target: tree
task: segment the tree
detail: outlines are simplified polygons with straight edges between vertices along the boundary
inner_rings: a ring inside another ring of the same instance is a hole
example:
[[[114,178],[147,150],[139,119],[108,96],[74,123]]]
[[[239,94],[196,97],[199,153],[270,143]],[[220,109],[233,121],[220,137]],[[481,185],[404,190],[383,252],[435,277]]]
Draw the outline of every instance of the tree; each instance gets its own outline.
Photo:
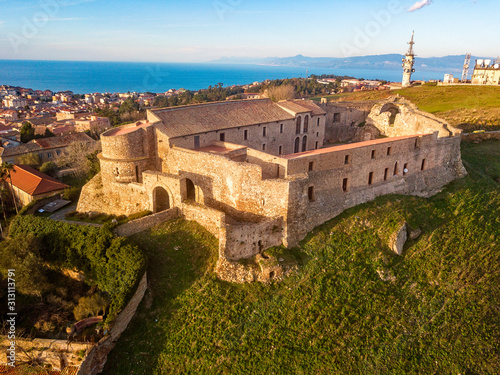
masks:
[[[0,168],[0,177],[3,179],[8,178],[10,183],[12,197],[16,211],[16,213],[20,212],[18,211],[17,202],[14,193],[11,177],[11,172],[15,172],[14,169],[14,165],[10,163],[6,162],[3,162]]]
[[[272,86],[266,89],[265,91],[265,95],[275,102],[282,100],[289,100],[294,99],[295,95],[295,90],[293,86],[291,85],[282,85],[280,86]]]
[[[39,170],[40,170],[40,172],[47,174],[53,177],[55,177],[57,173],[57,166],[54,162],[50,161],[48,162],[43,163]]]
[[[29,154],[24,154],[19,157],[20,164],[22,164],[32,166],[36,166],[40,164],[40,158],[38,154],[34,153],[27,153]]]
[[[26,143],[35,138],[35,130],[32,125],[28,122],[24,122],[20,130],[20,134],[21,142]]]
[[[67,167],[73,169],[73,173],[75,177],[81,177],[89,176],[91,170],[96,169],[93,165],[94,160],[92,158],[87,158],[87,155],[100,152],[100,142],[96,142],[92,144],[84,142],[74,142],[67,146],[63,154],[56,160],[58,168]]]

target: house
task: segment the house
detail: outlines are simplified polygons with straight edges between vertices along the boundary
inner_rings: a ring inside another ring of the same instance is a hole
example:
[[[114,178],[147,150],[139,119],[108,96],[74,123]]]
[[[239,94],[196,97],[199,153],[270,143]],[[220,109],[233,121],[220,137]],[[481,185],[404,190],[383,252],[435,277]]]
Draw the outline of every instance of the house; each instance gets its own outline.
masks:
[[[10,179],[8,176],[5,180],[5,184],[11,190],[16,200],[22,205],[27,205],[33,200],[52,196],[62,192],[69,186],[43,173],[42,173],[31,167],[23,165],[14,165],[13,169],[10,173]]]
[[[8,162],[12,164],[22,164],[22,157],[29,154],[34,154],[38,155],[40,163],[48,161],[52,161],[61,155],[69,145],[76,142],[95,143],[96,141],[84,133],[77,133],[64,136],[52,137],[33,140],[17,147],[0,147],[0,156],[1,162]]]

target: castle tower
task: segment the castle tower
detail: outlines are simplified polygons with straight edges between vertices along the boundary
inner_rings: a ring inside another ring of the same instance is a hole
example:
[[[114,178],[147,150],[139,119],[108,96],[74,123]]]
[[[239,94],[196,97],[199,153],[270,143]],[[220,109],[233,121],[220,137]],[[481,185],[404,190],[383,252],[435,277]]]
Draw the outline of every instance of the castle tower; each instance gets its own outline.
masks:
[[[408,44],[410,45],[410,47],[403,60],[402,59],[403,74],[402,87],[409,87],[411,82],[411,76],[415,71],[413,68],[415,60],[415,56],[413,51],[414,39],[414,33],[413,31],[411,40]]]

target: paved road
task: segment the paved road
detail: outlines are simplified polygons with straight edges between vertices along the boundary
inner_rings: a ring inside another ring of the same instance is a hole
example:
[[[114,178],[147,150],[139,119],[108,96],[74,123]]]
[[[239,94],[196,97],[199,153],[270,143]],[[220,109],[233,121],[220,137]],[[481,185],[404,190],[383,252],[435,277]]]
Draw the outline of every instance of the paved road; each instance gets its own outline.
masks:
[[[60,221],[71,224],[85,225],[89,226],[100,227],[103,225],[101,224],[89,223],[85,222],[75,221],[66,220],[65,218],[65,214],[69,212],[77,210],[76,209],[76,205],[70,205],[70,206],[59,211],[50,216],[49,218],[53,220]]]

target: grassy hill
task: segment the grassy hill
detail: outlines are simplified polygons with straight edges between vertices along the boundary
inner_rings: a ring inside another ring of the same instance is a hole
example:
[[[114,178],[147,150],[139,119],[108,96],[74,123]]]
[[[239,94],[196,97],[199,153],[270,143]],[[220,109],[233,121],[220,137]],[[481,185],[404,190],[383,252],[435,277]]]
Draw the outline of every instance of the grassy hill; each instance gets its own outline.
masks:
[[[479,129],[492,130],[496,130],[500,129],[500,87],[492,86],[429,86],[425,85],[398,90],[386,91],[371,91],[350,93],[328,96],[329,100],[340,101],[371,100],[384,99],[392,95],[399,94],[415,103],[420,109],[434,114],[448,121],[450,124],[466,131],[471,131]]]
[[[500,141],[491,141],[480,144],[463,144],[462,151],[469,176],[451,184],[439,194],[429,199],[396,195],[382,197],[370,203],[355,207],[314,230],[292,253],[301,265],[298,273],[280,283],[235,285],[219,281],[212,272],[217,256],[217,241],[196,223],[178,220],[165,223],[133,238],[149,256],[149,291],[132,322],[109,357],[105,374],[462,374],[497,374],[500,364],[500,191],[497,180],[500,175]],[[387,247],[387,239],[396,224],[406,220],[411,228],[421,228],[422,236],[407,243],[402,257],[395,256]]]

